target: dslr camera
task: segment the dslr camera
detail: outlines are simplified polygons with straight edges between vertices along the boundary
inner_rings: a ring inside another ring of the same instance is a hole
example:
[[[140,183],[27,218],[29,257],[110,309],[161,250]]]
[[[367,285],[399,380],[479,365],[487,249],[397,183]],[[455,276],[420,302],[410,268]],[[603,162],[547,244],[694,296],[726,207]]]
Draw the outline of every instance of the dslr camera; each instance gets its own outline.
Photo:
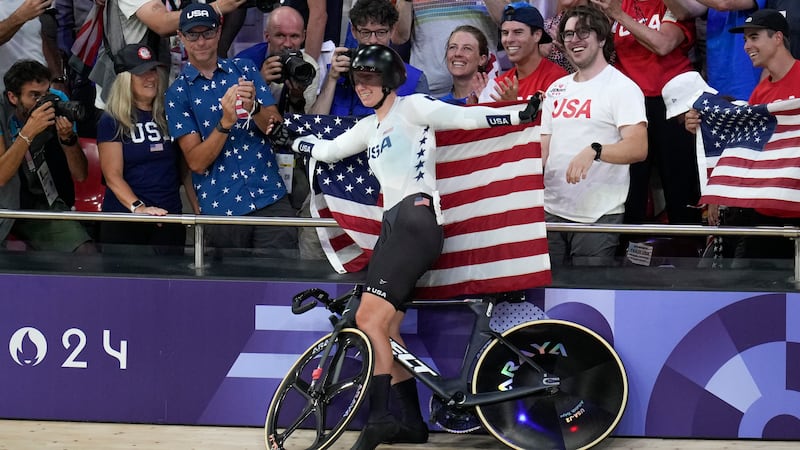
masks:
[[[281,5],[281,0],[249,0],[239,7],[241,8],[247,8],[254,7],[265,13],[270,12],[276,8]]]
[[[340,53],[342,55],[349,57],[351,61],[352,61],[356,54],[358,50],[358,48],[349,48],[345,51]]]
[[[52,102],[56,116],[63,116],[73,123],[81,121],[85,118],[85,109],[83,105],[76,101],[64,101],[58,96],[50,92],[39,98],[34,107],[33,110],[37,109],[44,104],[48,102]]]
[[[302,52],[298,50],[287,50],[281,52],[279,61],[282,65],[282,71],[280,79],[275,82],[279,83],[283,83],[287,80],[291,80],[296,84],[302,86],[309,86],[316,75],[316,71],[313,65],[304,60]]]

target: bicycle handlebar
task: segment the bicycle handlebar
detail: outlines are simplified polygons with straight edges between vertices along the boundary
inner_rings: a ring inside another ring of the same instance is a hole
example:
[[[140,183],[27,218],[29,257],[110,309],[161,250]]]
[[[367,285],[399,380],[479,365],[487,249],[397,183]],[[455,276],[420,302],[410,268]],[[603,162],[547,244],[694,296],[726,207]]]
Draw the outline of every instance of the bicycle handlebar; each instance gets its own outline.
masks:
[[[322,302],[327,306],[329,302],[329,297],[328,293],[321,289],[317,288],[311,288],[295,295],[292,300],[292,312],[296,315],[302,314],[312,309],[317,306],[318,302]],[[315,300],[305,303],[304,302],[312,297]]]

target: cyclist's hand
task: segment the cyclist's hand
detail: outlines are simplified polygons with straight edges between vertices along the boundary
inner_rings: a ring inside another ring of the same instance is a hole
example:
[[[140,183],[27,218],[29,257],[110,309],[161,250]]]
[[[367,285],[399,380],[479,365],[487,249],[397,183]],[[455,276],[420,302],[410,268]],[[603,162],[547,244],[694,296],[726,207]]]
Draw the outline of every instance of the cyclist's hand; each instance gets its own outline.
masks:
[[[540,107],[543,96],[541,92],[538,92],[533,95],[529,99],[525,109],[519,112],[519,118],[521,123],[527,123],[531,122],[538,112]]]

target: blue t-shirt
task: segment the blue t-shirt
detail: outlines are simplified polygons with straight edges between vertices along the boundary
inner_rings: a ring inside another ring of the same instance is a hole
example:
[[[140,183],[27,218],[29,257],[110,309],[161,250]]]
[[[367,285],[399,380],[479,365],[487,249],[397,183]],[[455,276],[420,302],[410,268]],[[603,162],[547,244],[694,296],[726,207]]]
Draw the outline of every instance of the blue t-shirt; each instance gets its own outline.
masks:
[[[741,100],[747,100],[760,79],[761,69],[753,66],[750,59],[744,50],[744,42],[741,34],[728,33],[728,29],[742,25],[747,17],[752,14],[754,10],[727,11],[719,11],[709,8],[707,23],[707,75],[709,85],[717,90],[723,95],[729,95]],[[756,0],[760,9],[764,7],[766,0]]]
[[[267,57],[268,43],[265,42],[254,45],[238,53],[234,58],[249,60],[253,62],[257,68],[261,68],[263,64]]]
[[[217,158],[202,174],[193,173],[192,178],[202,214],[237,216],[244,215],[265,207],[276,202],[286,195],[286,189],[278,171],[276,159],[267,139],[252,120],[246,128],[244,119],[240,119],[234,126]],[[257,100],[264,106],[275,105],[275,100],[252,61],[241,59],[219,59],[212,79],[207,79],[191,64],[187,65],[166,93],[166,109],[171,136],[177,141],[181,137],[190,133],[198,133],[201,139],[205,140],[222,117],[220,100],[231,86],[238,83],[240,76],[255,83]]]
[[[466,105],[466,103],[467,97],[459,98],[455,98],[452,92],[450,92],[440,97],[439,96],[439,100],[452,104],[459,105]]]
[[[151,111],[138,110],[138,118],[129,135],[117,135],[118,123],[110,114],[104,113],[98,122],[97,143],[110,142],[122,142],[123,177],[137,197],[147,205],[163,208],[172,214],[179,214],[183,211],[179,193],[180,179],[178,167],[179,157],[178,150],[169,137],[164,136],[153,119]],[[107,186],[102,206],[103,212],[129,212],[130,208],[119,201],[112,190]]]

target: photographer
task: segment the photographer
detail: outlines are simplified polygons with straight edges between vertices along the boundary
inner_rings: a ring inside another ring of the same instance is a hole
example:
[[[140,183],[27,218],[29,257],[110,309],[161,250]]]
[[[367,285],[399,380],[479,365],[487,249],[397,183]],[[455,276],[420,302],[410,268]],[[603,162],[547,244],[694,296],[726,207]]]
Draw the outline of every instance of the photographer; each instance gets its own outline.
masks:
[[[51,73],[43,64],[32,60],[22,60],[11,66],[4,76],[6,100],[13,110],[6,124],[8,151],[5,151],[5,142],[0,147],[0,185],[6,185],[18,171],[20,183],[20,208],[30,210],[69,211],[74,203],[75,197],[73,181],[83,181],[87,177],[88,165],[86,158],[78,143],[73,124],[81,115],[82,111],[74,102],[67,102],[62,93],[50,89]],[[89,236],[80,223],[69,221],[17,220],[11,231],[30,247],[37,250],[94,252],[94,247]]]
[[[306,114],[316,99],[319,85],[319,69],[315,60],[301,50],[306,34],[302,17],[294,8],[283,6],[277,8],[268,15],[265,31],[265,42],[251,47],[239,53],[236,57],[252,60],[261,70],[261,75],[269,85],[273,95],[278,101],[278,109],[282,114],[296,112]]]
[[[314,114],[351,115],[362,117],[372,113],[372,109],[364,106],[358,97],[348,75],[353,50],[342,47],[337,47],[330,67],[317,99],[309,112]],[[357,0],[349,11],[350,27],[360,46],[377,44],[388,46],[398,22],[398,12],[390,0]],[[404,96],[416,93],[430,93],[426,76],[421,70],[409,64],[405,64],[407,76],[404,84],[398,87],[397,96]]]

